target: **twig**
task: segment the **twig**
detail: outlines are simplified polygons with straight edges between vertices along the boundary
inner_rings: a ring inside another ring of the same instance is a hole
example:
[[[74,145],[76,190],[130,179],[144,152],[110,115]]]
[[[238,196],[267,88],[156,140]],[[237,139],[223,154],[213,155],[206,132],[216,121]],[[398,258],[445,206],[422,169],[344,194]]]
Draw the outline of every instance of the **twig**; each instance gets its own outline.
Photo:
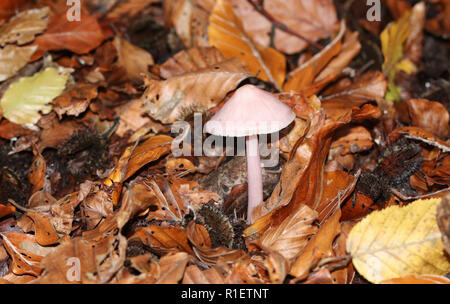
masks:
[[[319,50],[323,50],[323,46],[295,32],[290,29],[283,23],[275,19],[264,7],[264,0],[247,0],[248,3],[259,13],[269,20],[273,25],[274,26],[283,31],[298,38],[303,40],[309,44],[313,46]]]

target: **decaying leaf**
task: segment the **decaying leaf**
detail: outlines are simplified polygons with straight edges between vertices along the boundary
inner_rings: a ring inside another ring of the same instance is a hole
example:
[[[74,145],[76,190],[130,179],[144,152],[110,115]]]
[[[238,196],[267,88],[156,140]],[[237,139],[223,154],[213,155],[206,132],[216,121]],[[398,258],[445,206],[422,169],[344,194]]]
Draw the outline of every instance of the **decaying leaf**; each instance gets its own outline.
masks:
[[[49,11],[48,6],[40,9],[33,9],[22,12],[18,14],[9,20],[9,22],[4,25],[0,26],[0,46],[4,46],[8,43],[15,43],[22,45],[33,41],[36,35],[42,32],[47,28]]]
[[[31,77],[25,77],[10,86],[4,94],[0,102],[4,117],[13,122],[19,124],[34,124],[39,120],[41,116],[39,112],[46,114],[51,111],[51,106],[47,105],[56,97],[61,94],[65,87],[68,76],[62,75],[54,68],[47,68],[43,71],[37,73]]]
[[[247,70],[238,59],[233,58],[194,72],[187,73],[172,77],[164,81],[151,80],[148,87],[143,96],[144,107],[151,117],[164,123],[172,123],[178,120],[182,120],[195,111],[203,112],[217,105],[225,96],[230,91],[236,88],[241,81],[249,76]]]
[[[426,274],[443,275],[450,271],[450,263],[444,253],[441,236],[436,219],[436,208],[442,199],[429,199],[416,201],[404,207],[392,206],[380,211],[374,211],[352,229],[347,240],[347,250],[352,255],[353,263],[360,274],[370,281],[376,283],[389,279],[410,275],[419,275]]]
[[[234,14],[230,3],[224,0],[218,0],[214,9],[210,17],[210,24],[208,29],[209,43],[221,50],[226,58],[235,57],[239,58],[249,69],[252,74],[256,75],[263,80],[272,82],[276,86],[281,87],[284,81],[286,62],[284,56],[274,49],[260,45],[252,40],[245,31],[240,20]]]
[[[37,47],[35,46],[30,46],[20,47],[12,45],[8,45],[0,50],[0,82],[5,80],[16,74],[20,69],[26,65],[34,52],[36,51]]]
[[[52,101],[54,111],[58,114],[59,119],[61,119],[63,114],[71,116],[77,116],[84,112],[87,108],[91,100],[97,97],[98,93],[97,89],[98,89],[97,85],[85,83],[78,83],[77,85],[67,90],[61,95],[56,98]]]

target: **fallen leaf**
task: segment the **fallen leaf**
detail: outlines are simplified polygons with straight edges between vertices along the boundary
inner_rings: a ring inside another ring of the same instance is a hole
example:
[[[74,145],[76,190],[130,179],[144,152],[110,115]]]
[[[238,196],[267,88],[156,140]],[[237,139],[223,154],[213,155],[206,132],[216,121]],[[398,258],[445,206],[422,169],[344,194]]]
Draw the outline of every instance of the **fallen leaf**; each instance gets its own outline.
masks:
[[[404,207],[392,206],[380,211],[374,211],[355,226],[350,233],[347,242],[347,250],[352,257],[355,268],[370,282],[377,283],[389,279],[412,274],[416,275],[427,274],[443,275],[450,271],[450,264],[444,253],[441,235],[436,220],[436,208],[442,199],[430,199],[426,200],[418,200]]]
[[[170,254],[166,255],[161,258],[158,263],[160,267],[160,271],[161,275],[155,283],[158,284],[175,284],[179,282],[183,277],[186,267],[190,257],[187,253],[183,252],[178,252],[180,253]]]
[[[204,270],[200,270],[199,266],[191,265],[186,268],[182,282],[182,284],[224,284],[224,278],[216,268],[212,267],[208,269]]]
[[[429,275],[410,275],[399,278],[395,278],[386,280],[380,282],[380,284],[450,284],[450,279],[446,278],[445,276]]]
[[[133,81],[138,83],[142,81],[145,75],[148,76],[149,74],[148,70],[149,66],[153,65],[154,61],[151,54],[144,50],[132,44],[123,38],[118,36],[116,36],[113,41],[113,45],[114,45],[117,51],[118,57],[117,65],[125,69],[127,75],[129,79]]]
[[[286,61],[284,56],[273,48],[263,46],[253,41],[244,30],[242,22],[234,15],[231,4],[224,0],[218,0],[210,17],[210,24],[208,28],[209,43],[213,46],[217,47],[223,53],[226,58],[235,57],[241,59],[249,69],[252,74],[256,75],[263,80],[272,82],[276,87],[281,87],[285,77]]]
[[[40,9],[33,9],[22,12],[18,14],[9,20],[9,22],[1,26],[0,27],[0,46],[4,46],[8,43],[17,43],[18,45],[22,45],[30,42],[34,40],[36,35],[43,32],[47,28],[49,11],[48,6]]]
[[[60,240],[48,216],[35,212],[28,212],[27,215],[33,220],[35,228],[35,234],[37,243],[42,246],[46,246],[55,244]]]
[[[447,194],[442,200],[437,209],[437,220],[440,231],[441,231],[444,248],[447,254],[450,254],[450,204],[449,197]]]
[[[62,75],[54,68],[46,68],[44,71],[36,73],[31,77],[25,77],[10,85],[2,97],[0,103],[4,117],[13,122],[19,124],[35,124],[41,117],[40,112],[47,115],[51,110],[51,106],[47,104],[60,94],[65,88],[68,76]]]
[[[97,47],[102,43],[105,37],[99,24],[96,18],[87,14],[82,10],[80,18],[80,21],[69,21],[66,12],[63,12],[58,15],[51,17],[49,25],[47,29],[43,34],[36,38],[32,45],[37,45],[38,49],[33,55],[31,60],[36,60],[42,57],[47,51],[58,50],[67,50],[79,54],[85,54]]]
[[[148,87],[142,97],[144,108],[152,118],[160,121],[166,124],[181,120],[195,111],[199,111],[203,112],[217,105],[225,96],[230,91],[236,88],[241,81],[250,76],[246,69],[238,59],[233,58],[194,72],[187,73],[172,77],[164,81],[151,80]]]
[[[27,64],[32,55],[36,51],[37,47],[36,46],[20,47],[12,45],[8,45],[0,50],[0,82],[1,82],[13,76],[23,67]]]
[[[411,125],[419,127],[436,135],[441,138],[447,138],[450,133],[449,121],[450,117],[449,113],[446,109],[441,103],[437,102],[430,101],[425,99],[409,99],[407,103],[411,120]]]
[[[91,100],[97,97],[98,93],[97,89],[99,89],[97,85],[80,82],[78,82],[75,86],[67,90],[61,95],[56,98],[52,101],[54,111],[58,114],[59,119],[62,119],[63,114],[70,116],[78,116],[82,113],[85,112],[88,107]]]
[[[333,31],[333,27],[338,20],[335,8],[332,1],[328,0],[313,1],[297,0],[266,0],[264,3],[264,8],[274,19],[283,24],[293,31],[312,41],[317,41],[329,37]],[[263,45],[269,45],[271,27],[271,22],[266,19],[257,12],[245,1],[233,0],[233,11],[242,21],[244,29],[253,40]],[[301,39],[290,34],[286,33],[279,29],[275,29],[274,38],[273,37],[275,48],[284,53],[291,54],[299,52],[307,47],[308,43]]]
[[[16,209],[14,206],[10,205],[7,206],[0,204],[0,218],[13,213],[17,210]]]

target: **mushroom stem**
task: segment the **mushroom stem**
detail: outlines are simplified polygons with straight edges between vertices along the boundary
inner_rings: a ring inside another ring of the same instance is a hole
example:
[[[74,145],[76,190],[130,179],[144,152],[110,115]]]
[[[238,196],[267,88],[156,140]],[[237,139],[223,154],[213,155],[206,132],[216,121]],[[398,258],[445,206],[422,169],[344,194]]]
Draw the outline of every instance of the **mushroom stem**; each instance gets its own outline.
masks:
[[[253,221],[251,215],[253,210],[257,205],[263,201],[262,173],[261,168],[260,155],[259,150],[258,135],[251,135],[246,138],[246,148],[247,164],[248,186],[248,204],[247,223],[252,225]]]

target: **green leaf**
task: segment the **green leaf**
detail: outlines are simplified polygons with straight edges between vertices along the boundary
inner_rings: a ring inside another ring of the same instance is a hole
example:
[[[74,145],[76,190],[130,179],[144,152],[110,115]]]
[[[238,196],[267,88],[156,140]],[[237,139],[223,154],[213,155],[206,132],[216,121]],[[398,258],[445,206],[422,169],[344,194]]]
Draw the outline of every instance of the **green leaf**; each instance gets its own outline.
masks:
[[[41,117],[39,110],[44,114],[49,113],[52,108],[49,104],[53,99],[61,94],[65,88],[66,83],[68,79],[68,75],[62,75],[54,68],[48,68],[43,71],[37,73],[30,77],[25,77],[14,83],[6,90],[0,102],[0,105],[3,111],[3,116],[12,122],[19,124],[35,124]]]

